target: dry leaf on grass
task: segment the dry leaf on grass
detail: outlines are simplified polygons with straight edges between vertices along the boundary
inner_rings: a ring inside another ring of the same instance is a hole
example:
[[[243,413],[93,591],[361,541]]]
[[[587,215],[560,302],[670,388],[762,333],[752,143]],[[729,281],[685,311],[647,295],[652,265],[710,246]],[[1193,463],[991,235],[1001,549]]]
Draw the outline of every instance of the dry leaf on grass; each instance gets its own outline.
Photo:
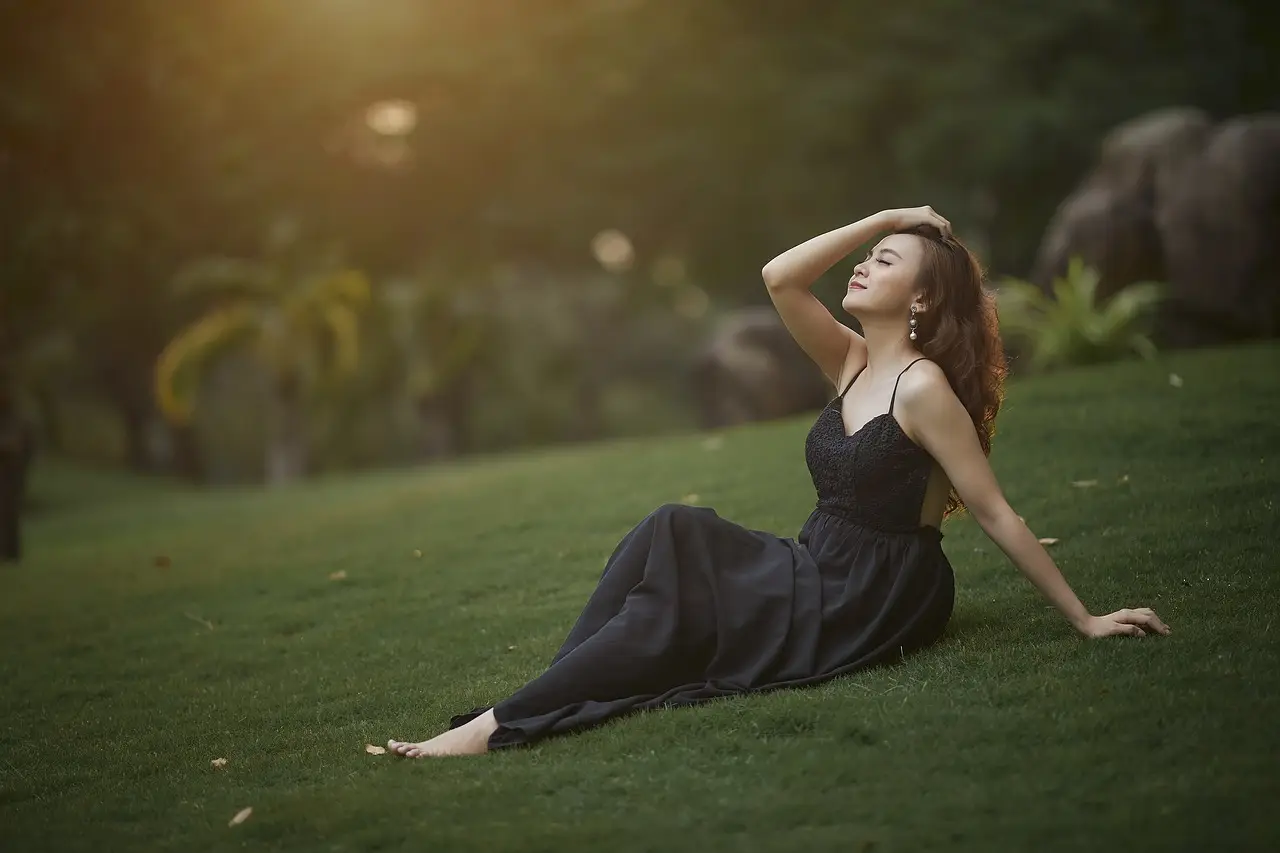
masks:
[[[161,569],[171,569],[172,561],[170,557],[163,555],[159,555],[154,558],[154,566]]]
[[[386,753],[386,748],[372,744],[366,744],[365,748],[365,752],[372,755],[381,755]]]
[[[681,503],[686,504],[696,504],[698,501],[700,496],[696,493],[691,493],[683,496],[680,500]]]
[[[1169,373],[1169,383],[1172,387],[1179,388],[1183,387],[1183,379],[1177,373]]]
[[[1098,480],[1094,479],[1082,480],[1072,481],[1071,485],[1078,488],[1089,488],[1098,485]]]
[[[414,558],[420,558],[423,556],[423,552],[419,549],[414,549],[412,553]]]
[[[247,807],[237,812],[229,822],[228,826],[234,826],[245,822],[251,815],[253,811],[252,807]]]
[[[215,768],[221,768],[227,765],[228,761],[225,757],[222,757],[211,760],[211,765]]]
[[[722,436],[710,436],[702,442],[702,446],[705,450],[712,451],[718,450],[722,448],[724,440]]]
[[[213,623],[188,612],[184,612],[184,617],[203,625],[211,631],[215,629],[215,627]]]
[[[1048,537],[1038,538],[1038,542],[1043,545],[1052,545],[1057,544],[1060,540],[1057,538]]]
[[[328,576],[329,580],[334,581],[339,581],[347,579],[347,574],[345,570],[339,570],[330,573]]]

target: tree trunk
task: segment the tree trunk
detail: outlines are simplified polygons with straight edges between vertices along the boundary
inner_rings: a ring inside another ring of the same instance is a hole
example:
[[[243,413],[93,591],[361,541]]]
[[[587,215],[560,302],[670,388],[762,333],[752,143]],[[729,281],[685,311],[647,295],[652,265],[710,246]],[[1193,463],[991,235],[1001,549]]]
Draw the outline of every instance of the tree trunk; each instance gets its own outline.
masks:
[[[32,452],[32,443],[29,431],[16,412],[6,407],[0,409],[0,561],[18,561],[21,555],[20,530],[20,519],[25,495],[26,475]]]
[[[469,366],[456,375],[440,393],[422,395],[413,400],[413,408],[418,420],[417,457],[419,461],[456,455],[465,450],[466,424],[470,409],[473,380],[473,371]]]
[[[268,485],[282,485],[298,481],[306,475],[308,456],[305,416],[296,384],[288,380],[282,380],[276,384],[269,399],[269,424],[265,463],[265,474]]]
[[[187,425],[176,425],[170,427],[173,452],[171,464],[173,473],[189,482],[199,483],[204,481],[205,473],[199,445],[194,427]]]

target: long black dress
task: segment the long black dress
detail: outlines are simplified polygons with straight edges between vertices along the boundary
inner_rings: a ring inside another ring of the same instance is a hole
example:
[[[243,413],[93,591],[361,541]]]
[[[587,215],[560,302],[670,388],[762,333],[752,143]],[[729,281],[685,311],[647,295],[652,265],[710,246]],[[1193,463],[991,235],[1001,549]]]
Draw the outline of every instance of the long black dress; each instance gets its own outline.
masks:
[[[587,605],[546,671],[492,708],[499,726],[488,741],[492,750],[588,727],[629,711],[695,703],[736,694],[811,684],[903,656],[939,639],[954,607],[954,574],[940,546],[942,532],[919,521],[933,459],[904,433],[893,413],[897,382],[889,410],[846,436],[840,406],[848,386],[820,413],[806,440],[806,459],[818,497],[817,505],[795,539],[746,528],[719,517],[713,509],[670,504],[655,509],[620,541]],[[451,719],[454,729],[488,710],[480,707]]]

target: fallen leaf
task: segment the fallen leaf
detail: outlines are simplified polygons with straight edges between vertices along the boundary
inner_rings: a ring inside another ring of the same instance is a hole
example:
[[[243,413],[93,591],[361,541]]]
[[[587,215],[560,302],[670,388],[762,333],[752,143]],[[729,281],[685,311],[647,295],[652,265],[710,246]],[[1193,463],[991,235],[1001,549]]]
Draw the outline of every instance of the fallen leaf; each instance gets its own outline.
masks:
[[[1072,481],[1071,485],[1078,488],[1086,488],[1098,485],[1099,480],[1093,479],[1088,480],[1082,480]]]
[[[161,569],[167,569],[171,568],[172,562],[170,557],[163,555],[159,555],[154,558],[154,566]]]
[[[211,760],[211,765],[215,768],[221,768],[227,765],[228,761],[225,757],[215,759]]]
[[[184,617],[203,625],[212,631],[215,627],[213,623],[188,612],[184,612]]]
[[[328,577],[330,581],[338,581],[345,580],[347,576],[346,570],[340,570],[329,573]]]
[[[1038,538],[1038,542],[1043,545],[1052,545],[1057,544],[1060,540],[1057,538],[1047,537],[1042,538]]]
[[[510,645],[506,648],[509,650],[514,650],[518,647],[515,645]]]
[[[412,553],[414,558],[420,558],[423,556],[423,552],[419,549],[414,549]]]
[[[384,754],[387,752],[386,748],[372,744],[366,744],[365,752],[372,755],[379,755]]]
[[[228,826],[234,826],[243,823],[249,818],[253,811],[252,807],[247,807],[237,812],[229,822]]]
[[[699,499],[699,495],[696,493],[691,493],[684,496],[679,501],[684,504],[696,504]]]
[[[703,441],[702,446],[705,450],[712,451],[718,450],[722,448],[724,440],[722,436],[711,436]]]
[[[1171,386],[1177,388],[1183,387],[1183,379],[1177,373],[1170,373],[1168,381]]]
[[[1125,474],[1117,481],[1122,484],[1124,483],[1128,483],[1130,479],[1129,475]]]

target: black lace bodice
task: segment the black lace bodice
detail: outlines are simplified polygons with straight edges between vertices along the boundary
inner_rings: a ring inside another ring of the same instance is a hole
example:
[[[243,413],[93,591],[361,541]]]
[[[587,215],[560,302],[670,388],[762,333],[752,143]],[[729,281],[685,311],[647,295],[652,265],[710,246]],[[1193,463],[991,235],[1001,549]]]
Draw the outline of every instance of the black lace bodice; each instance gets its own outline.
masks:
[[[905,433],[892,411],[897,388],[896,382],[889,411],[876,416],[851,435],[846,435],[841,410],[842,401],[848,386],[822,410],[807,437],[805,448],[806,461],[818,496],[818,509],[885,531],[910,532],[920,529],[920,516],[933,461],[931,456]]]

